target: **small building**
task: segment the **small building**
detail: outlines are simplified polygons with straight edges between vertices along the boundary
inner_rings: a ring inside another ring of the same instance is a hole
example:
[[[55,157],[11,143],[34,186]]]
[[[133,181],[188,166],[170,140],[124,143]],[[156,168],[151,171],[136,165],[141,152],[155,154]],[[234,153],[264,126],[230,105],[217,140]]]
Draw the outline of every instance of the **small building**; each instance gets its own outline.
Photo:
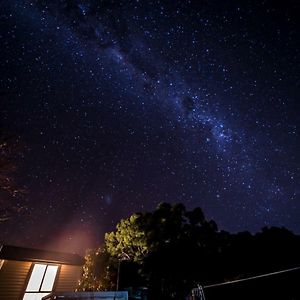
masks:
[[[82,266],[84,263],[84,259],[76,254],[63,253],[36,249],[32,249],[5,245],[0,245],[0,300],[40,300],[45,296],[53,292],[69,292],[75,290],[81,275]]]

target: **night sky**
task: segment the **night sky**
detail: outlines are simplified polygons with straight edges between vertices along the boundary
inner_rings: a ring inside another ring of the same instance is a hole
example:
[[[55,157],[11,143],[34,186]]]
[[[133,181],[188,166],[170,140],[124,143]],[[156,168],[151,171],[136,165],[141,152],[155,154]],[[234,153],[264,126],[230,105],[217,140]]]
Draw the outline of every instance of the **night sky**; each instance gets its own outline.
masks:
[[[200,205],[207,218],[215,220],[220,228],[232,232],[247,230],[255,232],[264,226],[284,226],[296,233],[300,234],[300,151],[299,128],[300,123],[299,76],[300,72],[299,37],[299,1],[218,1],[214,0],[176,1],[96,1],[49,0],[33,1],[1,0],[0,5],[1,128],[17,136],[25,147],[17,162],[18,168],[16,178],[20,186],[26,186],[27,192],[21,199],[13,199],[14,204],[23,208],[8,221],[0,225],[0,239],[6,243],[24,246],[81,252],[88,247],[94,247],[102,241],[104,233],[113,229],[119,220],[137,211],[153,210],[159,202],[184,203],[189,210]]]

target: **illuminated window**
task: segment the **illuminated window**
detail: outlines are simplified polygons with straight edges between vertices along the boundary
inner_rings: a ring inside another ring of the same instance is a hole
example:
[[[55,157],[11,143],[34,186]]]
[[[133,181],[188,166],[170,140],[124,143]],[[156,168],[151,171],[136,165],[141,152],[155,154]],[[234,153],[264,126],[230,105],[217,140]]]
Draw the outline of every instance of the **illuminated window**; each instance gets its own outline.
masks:
[[[39,264],[35,264],[32,271],[23,299],[24,300],[40,300],[45,296],[52,292],[53,287],[55,280],[58,268],[58,266],[53,265]]]
[[[0,271],[4,263],[4,260],[0,260]]]

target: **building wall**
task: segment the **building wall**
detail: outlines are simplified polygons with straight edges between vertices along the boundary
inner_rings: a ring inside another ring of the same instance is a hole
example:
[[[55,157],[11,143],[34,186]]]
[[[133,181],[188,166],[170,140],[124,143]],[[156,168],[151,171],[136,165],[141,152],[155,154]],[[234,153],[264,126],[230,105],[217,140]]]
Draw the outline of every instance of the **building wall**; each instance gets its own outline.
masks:
[[[82,268],[79,266],[65,265],[61,265],[61,266],[58,279],[56,284],[54,288],[57,292],[71,291],[75,290],[78,284],[79,278],[80,280],[81,272]]]
[[[5,260],[1,269],[0,274],[0,300],[18,300],[22,297],[24,290],[25,284],[27,281],[29,271],[32,263],[31,262],[11,261]]]
[[[27,284],[29,278],[31,267],[33,263],[31,262],[14,261],[10,260],[4,260],[2,267],[0,271],[0,300],[21,300]],[[81,273],[81,266],[61,265],[58,276],[55,283],[54,287],[54,291],[62,292],[63,291],[73,291],[76,289]]]

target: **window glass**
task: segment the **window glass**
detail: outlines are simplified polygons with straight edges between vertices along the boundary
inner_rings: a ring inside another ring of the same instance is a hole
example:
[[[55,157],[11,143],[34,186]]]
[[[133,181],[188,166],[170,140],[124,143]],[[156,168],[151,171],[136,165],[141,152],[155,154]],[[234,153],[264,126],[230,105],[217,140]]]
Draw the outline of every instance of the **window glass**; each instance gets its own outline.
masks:
[[[24,298],[23,296],[23,300],[40,300],[45,296],[49,294],[50,293],[25,293]]]
[[[0,271],[4,263],[4,260],[0,260]]]
[[[42,284],[41,291],[52,291],[53,286],[55,279],[58,267],[59,266],[53,266],[49,265],[47,268],[46,273],[44,277],[43,283]]]
[[[58,270],[58,266],[53,265],[39,264],[35,264],[32,270],[32,272],[24,295],[23,300],[40,300],[45,296],[49,294],[52,291],[56,276]]]
[[[37,264],[35,264],[29,281],[27,286],[26,291],[30,291],[34,292],[35,291],[39,291],[43,277],[47,265]]]

